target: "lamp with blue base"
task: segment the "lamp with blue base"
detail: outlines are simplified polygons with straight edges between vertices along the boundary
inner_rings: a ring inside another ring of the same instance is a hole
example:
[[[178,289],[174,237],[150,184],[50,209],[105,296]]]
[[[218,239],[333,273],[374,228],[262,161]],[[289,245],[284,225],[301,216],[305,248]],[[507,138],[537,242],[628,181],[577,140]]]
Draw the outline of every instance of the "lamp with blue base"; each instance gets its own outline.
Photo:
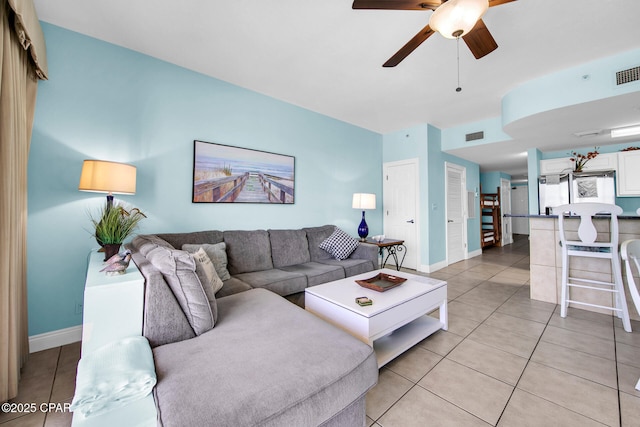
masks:
[[[365,210],[370,209],[375,209],[376,203],[375,194],[363,193],[353,193],[352,208],[362,210],[362,219],[359,225],[358,230],[358,234],[361,241],[365,241],[368,235],[369,231],[368,226],[365,219]]]

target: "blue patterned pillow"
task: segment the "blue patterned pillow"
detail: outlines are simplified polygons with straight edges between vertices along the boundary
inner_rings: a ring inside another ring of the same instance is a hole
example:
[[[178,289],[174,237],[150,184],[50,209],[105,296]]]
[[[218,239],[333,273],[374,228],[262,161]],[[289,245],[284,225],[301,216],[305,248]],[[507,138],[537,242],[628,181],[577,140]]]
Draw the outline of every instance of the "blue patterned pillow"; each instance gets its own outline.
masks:
[[[320,248],[330,253],[335,258],[339,260],[343,260],[349,257],[358,246],[358,240],[350,236],[345,232],[337,227],[336,227],[333,233],[319,245]]]

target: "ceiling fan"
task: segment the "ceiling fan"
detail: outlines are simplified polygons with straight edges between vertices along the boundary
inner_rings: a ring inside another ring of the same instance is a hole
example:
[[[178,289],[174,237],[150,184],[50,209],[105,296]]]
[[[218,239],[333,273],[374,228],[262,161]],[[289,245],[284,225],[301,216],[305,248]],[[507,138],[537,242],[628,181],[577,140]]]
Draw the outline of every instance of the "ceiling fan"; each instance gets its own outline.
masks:
[[[437,31],[447,38],[462,38],[475,57],[479,59],[495,50],[498,46],[481,18],[488,8],[511,2],[516,0],[393,0],[354,0],[352,9],[361,9],[406,10],[422,10],[429,9],[434,11],[428,24],[385,63],[382,67],[395,67],[421,44]]]

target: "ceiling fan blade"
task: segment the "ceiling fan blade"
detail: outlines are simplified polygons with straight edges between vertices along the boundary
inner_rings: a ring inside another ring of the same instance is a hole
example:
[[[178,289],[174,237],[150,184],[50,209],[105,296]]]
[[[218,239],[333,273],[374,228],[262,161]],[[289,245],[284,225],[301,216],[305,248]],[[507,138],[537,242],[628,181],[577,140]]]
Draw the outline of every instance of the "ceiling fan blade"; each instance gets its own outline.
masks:
[[[499,5],[515,1],[517,0],[489,0],[489,7],[499,6]]]
[[[435,32],[429,25],[427,25],[408,42],[395,54],[386,62],[383,65],[383,67],[394,67],[400,63],[403,60]]]
[[[495,50],[499,47],[481,18],[469,33],[463,37],[463,39],[477,60],[481,58]]]
[[[352,7],[352,9],[372,9],[395,10],[422,10],[429,9],[434,10],[442,4],[442,0],[364,0],[354,0]]]

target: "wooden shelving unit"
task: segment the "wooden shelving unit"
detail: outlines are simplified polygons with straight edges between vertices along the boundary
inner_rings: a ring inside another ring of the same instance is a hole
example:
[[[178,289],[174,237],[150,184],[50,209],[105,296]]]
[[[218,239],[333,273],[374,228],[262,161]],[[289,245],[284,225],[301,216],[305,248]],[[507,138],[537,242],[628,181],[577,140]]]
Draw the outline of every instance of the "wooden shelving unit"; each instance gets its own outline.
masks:
[[[480,219],[480,232],[481,246],[482,248],[493,245],[499,246],[501,243],[501,215],[500,189],[498,186],[496,193],[482,193],[482,187],[480,187],[480,210],[481,214]]]

